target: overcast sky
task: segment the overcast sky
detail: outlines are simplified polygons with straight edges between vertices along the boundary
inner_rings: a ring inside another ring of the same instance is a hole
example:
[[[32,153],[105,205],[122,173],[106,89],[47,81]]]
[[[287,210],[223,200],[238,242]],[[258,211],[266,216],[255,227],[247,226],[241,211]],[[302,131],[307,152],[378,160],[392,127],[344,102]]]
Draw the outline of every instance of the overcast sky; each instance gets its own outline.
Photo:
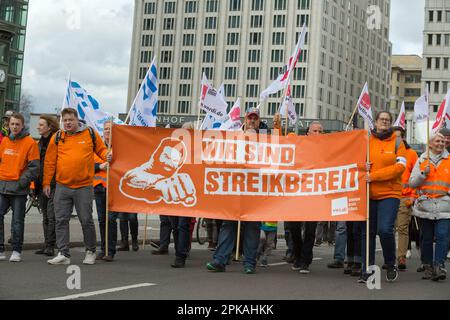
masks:
[[[64,97],[67,77],[70,71],[72,80],[78,81],[92,95],[97,98],[104,108],[112,113],[125,112],[129,71],[132,25],[134,0],[38,0],[30,3],[23,81],[23,92],[32,96],[35,112],[52,112],[61,105]],[[422,54],[422,36],[424,25],[424,0],[392,0],[391,23],[391,37],[394,54]]]

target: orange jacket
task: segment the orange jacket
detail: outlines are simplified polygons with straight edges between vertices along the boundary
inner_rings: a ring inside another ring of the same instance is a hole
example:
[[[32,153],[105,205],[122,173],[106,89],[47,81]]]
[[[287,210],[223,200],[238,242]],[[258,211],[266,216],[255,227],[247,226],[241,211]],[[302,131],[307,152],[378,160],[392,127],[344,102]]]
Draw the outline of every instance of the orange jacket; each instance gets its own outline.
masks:
[[[412,149],[407,149],[406,152],[406,156],[407,160],[406,169],[403,174],[402,177],[402,197],[404,198],[408,198],[417,197],[417,196],[414,189],[410,187],[409,182],[410,177],[415,165],[419,158],[418,157],[417,152]]]
[[[430,173],[426,180],[426,182],[416,189],[419,195],[424,195],[428,197],[433,199],[442,197],[449,194],[450,188],[450,162],[449,158],[445,158],[447,159],[443,159],[437,168],[431,163],[430,166]],[[428,159],[422,163],[420,167],[423,173],[429,162]]]
[[[35,161],[39,161],[39,151],[36,142],[29,136],[24,136],[26,137],[11,141],[9,137],[4,138],[0,146],[0,157],[1,161],[0,166],[0,180],[9,181],[18,181],[27,169],[30,162]]]
[[[107,171],[99,170],[100,171],[96,172],[94,177],[93,184],[94,187],[101,185],[105,188],[107,188]],[[94,160],[95,164],[102,164],[106,162],[101,159],[95,154],[94,156]]]
[[[402,196],[402,186],[401,179],[402,175],[405,170],[407,161],[406,149],[403,142],[400,143],[396,152],[396,144],[398,144],[396,135],[393,133],[391,137],[384,140],[380,140],[373,135],[370,138],[370,161],[373,165],[370,174],[371,179],[370,190],[370,200],[381,200],[389,198],[396,198],[400,199]]]
[[[50,186],[52,179],[56,171],[56,182],[64,186],[75,189],[93,185],[94,171],[94,153],[98,155],[103,161],[106,161],[107,149],[101,137],[95,132],[96,138],[95,151],[92,139],[88,129],[84,128],[74,135],[69,135],[64,132],[61,134],[61,138],[57,146],[55,142],[56,134],[52,137],[47,150],[45,160],[43,186]]]

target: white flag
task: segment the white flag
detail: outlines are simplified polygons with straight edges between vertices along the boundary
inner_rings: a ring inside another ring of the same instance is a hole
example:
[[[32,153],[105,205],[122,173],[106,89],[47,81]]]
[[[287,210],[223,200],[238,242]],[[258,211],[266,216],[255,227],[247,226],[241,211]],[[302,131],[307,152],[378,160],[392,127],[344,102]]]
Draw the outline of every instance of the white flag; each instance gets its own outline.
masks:
[[[438,132],[443,128],[445,127],[450,128],[450,90],[449,90],[440,107],[438,112],[436,121],[432,127],[433,133],[437,133]]]
[[[358,109],[360,116],[364,118],[363,119],[368,121],[370,129],[373,130],[374,128],[374,122],[372,113],[371,102],[367,83],[365,83],[365,85],[361,94],[358,101]]]
[[[203,74],[202,85],[202,89],[200,101],[200,105],[201,109],[205,111],[207,114],[212,116],[217,119],[223,119],[227,114],[227,108],[228,106],[222,94],[220,93],[210,85],[207,78],[205,74]]]
[[[291,94],[291,89],[290,85],[289,85],[287,93],[285,100],[282,105],[279,112],[282,117],[286,117],[286,111],[291,125],[295,125],[298,119],[298,115],[297,115]]]
[[[130,120],[129,125],[133,126],[152,127],[156,127],[158,104],[158,81],[157,72],[156,59],[155,57],[144,79],[139,91],[131,108],[129,118]]]
[[[229,131],[233,131],[238,130],[242,127],[241,116],[241,107],[240,98],[238,98],[233,107],[230,111],[227,118],[224,122],[220,128],[220,130]]]
[[[279,75],[277,79],[272,83],[270,84],[268,88],[263,91],[260,95],[260,101],[262,102],[266,100],[269,96],[278,92],[286,88],[289,82],[291,74],[295,68],[305,44],[307,30],[306,28],[306,24],[304,24],[301,31],[297,44],[293,53],[290,57],[288,62],[285,67],[285,72]]]
[[[415,122],[420,123],[427,121],[428,121],[429,117],[429,92],[428,85],[427,85],[425,94],[418,99],[415,103],[414,109],[415,117]]]
[[[78,83],[69,79],[64,104],[62,109],[71,108],[77,110],[80,119],[85,121],[87,125],[93,128],[103,137],[103,131],[104,123],[114,118],[114,122],[118,124],[123,124],[123,122],[109,113],[101,109],[99,102],[92,96]]]
[[[403,100],[399,116],[394,125],[394,127],[400,127],[404,130],[406,130],[406,113],[405,104]]]

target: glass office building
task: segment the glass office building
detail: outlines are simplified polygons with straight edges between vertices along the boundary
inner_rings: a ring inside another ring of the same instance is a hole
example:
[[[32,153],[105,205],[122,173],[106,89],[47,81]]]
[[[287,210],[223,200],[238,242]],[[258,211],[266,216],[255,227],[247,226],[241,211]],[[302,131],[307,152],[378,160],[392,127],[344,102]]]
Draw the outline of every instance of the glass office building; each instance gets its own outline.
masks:
[[[21,89],[23,66],[27,20],[28,14],[28,0],[0,0],[0,114],[2,114],[7,110],[19,110],[19,106],[21,93]]]

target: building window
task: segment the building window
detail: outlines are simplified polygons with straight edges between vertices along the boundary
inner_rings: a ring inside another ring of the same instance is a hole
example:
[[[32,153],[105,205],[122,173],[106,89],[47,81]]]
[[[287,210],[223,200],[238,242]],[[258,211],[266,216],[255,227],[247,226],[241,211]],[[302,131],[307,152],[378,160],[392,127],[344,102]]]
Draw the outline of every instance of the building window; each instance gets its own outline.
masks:
[[[229,0],[229,11],[240,11],[241,9],[241,0]]]
[[[210,13],[211,12],[217,12],[218,8],[218,0],[208,0],[207,3],[206,8],[206,12]]]
[[[172,1],[168,2],[165,2],[165,6],[164,13],[167,14],[174,14],[176,11],[176,2]]]
[[[238,51],[236,50],[227,50],[226,53],[226,62],[229,62],[234,63],[238,62]]]
[[[429,22],[433,22],[434,18],[433,20],[434,15],[434,11],[429,11],[429,19],[428,17]]]
[[[217,18],[215,17],[207,17],[205,20],[205,29],[216,29],[217,25]]]
[[[196,18],[190,17],[184,19],[184,29],[187,30],[191,30],[195,29],[196,25]]]
[[[214,61],[215,51],[209,50],[205,50],[207,51],[203,51],[203,63],[214,63]]]
[[[240,28],[240,21],[241,17],[239,16],[230,16],[228,20],[228,27],[231,28]]]
[[[159,102],[158,100],[158,114],[168,114],[169,112],[169,101],[160,100]]]
[[[192,51],[183,51],[182,54],[182,58],[181,62],[184,63],[192,63],[193,61],[194,52]]]
[[[264,0],[252,0],[252,11],[260,11],[264,9]]]
[[[185,13],[196,13],[197,11],[197,2],[195,1],[187,1],[185,4]]]
[[[227,45],[239,45],[239,33],[228,33],[227,36]]]
[[[189,114],[190,112],[190,102],[188,101],[179,101],[178,106],[178,113],[181,114]]]
[[[174,18],[165,18],[163,24],[163,30],[174,30],[175,21]]]
[[[185,80],[191,80],[192,78],[192,68],[188,67],[182,67],[180,70],[180,79]]]
[[[183,37],[183,46],[194,46],[195,44],[195,35],[193,34],[184,34]]]

